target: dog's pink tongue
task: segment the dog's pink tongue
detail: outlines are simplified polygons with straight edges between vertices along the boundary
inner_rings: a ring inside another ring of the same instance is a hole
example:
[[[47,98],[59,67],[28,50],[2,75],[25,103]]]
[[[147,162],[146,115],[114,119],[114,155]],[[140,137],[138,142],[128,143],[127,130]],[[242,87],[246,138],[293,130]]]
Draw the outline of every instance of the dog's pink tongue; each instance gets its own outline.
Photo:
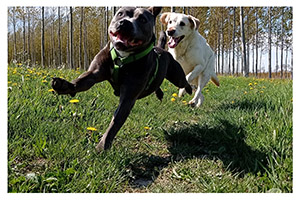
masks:
[[[174,38],[172,37],[171,37],[168,43],[169,48],[174,48],[178,45],[177,44]]]

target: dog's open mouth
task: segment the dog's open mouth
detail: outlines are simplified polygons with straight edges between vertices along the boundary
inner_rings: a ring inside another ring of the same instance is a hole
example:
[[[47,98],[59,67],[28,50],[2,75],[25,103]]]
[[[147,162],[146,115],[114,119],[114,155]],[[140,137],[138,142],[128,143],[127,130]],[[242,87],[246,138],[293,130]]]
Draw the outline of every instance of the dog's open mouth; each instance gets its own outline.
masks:
[[[138,46],[144,43],[143,42],[142,40],[138,40],[127,36],[117,31],[118,32],[114,32],[110,31],[110,34],[113,41],[116,45],[120,45],[120,44],[128,48],[129,47],[133,47]]]
[[[169,48],[175,48],[184,37],[184,35],[182,36],[175,38],[177,37],[170,37],[168,44]]]

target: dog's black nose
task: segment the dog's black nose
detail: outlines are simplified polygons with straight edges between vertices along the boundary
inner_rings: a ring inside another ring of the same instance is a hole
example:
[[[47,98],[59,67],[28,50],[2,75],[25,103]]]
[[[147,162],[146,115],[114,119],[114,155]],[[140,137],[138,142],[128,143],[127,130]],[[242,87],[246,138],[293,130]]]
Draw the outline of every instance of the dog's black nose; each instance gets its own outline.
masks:
[[[169,30],[171,31],[167,31],[168,36],[172,36],[175,32],[175,30]]]

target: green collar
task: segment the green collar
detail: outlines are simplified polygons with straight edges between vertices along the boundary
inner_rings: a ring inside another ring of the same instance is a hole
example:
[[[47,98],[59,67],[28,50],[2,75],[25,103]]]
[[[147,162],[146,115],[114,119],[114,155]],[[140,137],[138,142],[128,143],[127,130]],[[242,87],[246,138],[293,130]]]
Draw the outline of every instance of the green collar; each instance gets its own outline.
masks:
[[[110,51],[114,66],[112,73],[112,79],[114,83],[115,87],[114,86],[115,94],[116,95],[121,91],[119,91],[120,89],[118,85],[119,79],[119,69],[122,68],[123,65],[133,62],[140,59],[149,54],[152,50],[154,46],[154,42],[151,42],[151,43],[146,49],[139,53],[130,55],[128,57],[124,57],[124,58],[118,56],[116,51],[113,46],[111,42],[110,45],[111,50]],[[156,77],[158,71],[159,65],[158,57],[161,56],[155,51],[157,55],[156,58],[156,65],[155,70],[153,75],[149,81],[145,89],[146,90],[148,90],[150,86]]]
[[[116,51],[112,44],[113,43],[110,43],[111,51],[110,51],[112,59],[114,63],[114,65],[122,65],[118,67],[122,67],[123,64],[124,65],[133,62],[142,58],[148,54],[153,48],[154,44],[152,43],[144,50],[141,52],[136,54],[132,54],[127,57],[125,57],[123,58],[118,56]]]

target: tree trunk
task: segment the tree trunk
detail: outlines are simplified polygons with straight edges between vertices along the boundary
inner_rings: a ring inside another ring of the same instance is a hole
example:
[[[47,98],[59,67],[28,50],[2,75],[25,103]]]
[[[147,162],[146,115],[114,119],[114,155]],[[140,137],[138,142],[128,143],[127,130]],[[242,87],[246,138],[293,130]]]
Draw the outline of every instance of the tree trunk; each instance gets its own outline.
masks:
[[[230,22],[229,24],[230,20],[230,15],[228,15],[228,44],[227,49],[228,63],[228,72],[230,75],[231,71],[231,60],[230,55],[231,57],[230,50]]]
[[[82,53],[82,28],[83,22],[84,8],[82,7],[80,7],[81,12],[80,19],[79,35],[79,68],[82,69],[82,63],[81,65],[82,61],[81,57]]]
[[[284,21],[283,19],[284,11],[282,7],[281,18],[281,61],[280,72],[281,70],[280,74],[281,80],[283,77],[283,58],[284,42]]]
[[[69,19],[68,9],[66,7],[66,17],[67,31],[66,30],[67,34],[67,39],[66,52],[66,56],[67,54],[66,59],[66,66],[70,66],[70,47],[69,49],[70,43],[69,45],[70,41],[70,36],[69,32],[70,34],[69,27],[69,22],[70,24]]]
[[[87,28],[86,26],[84,12],[83,15],[83,25],[84,31],[83,35],[84,41],[83,45],[84,51],[84,69],[87,70],[89,66],[88,56],[87,51]],[[107,34],[106,35],[107,37]]]
[[[52,48],[51,52],[52,56],[50,64],[52,61],[52,65],[55,66],[56,62],[55,64],[55,51],[56,53],[55,48],[54,33],[54,26],[55,22],[54,18],[53,14],[54,16],[54,9],[53,7],[52,14],[52,21],[51,36],[51,42],[52,40],[51,45],[51,50]]]
[[[23,8],[22,18],[23,24],[23,54],[22,52],[23,59],[22,59],[24,63],[26,59],[26,27],[25,12],[25,8]]]
[[[74,69],[74,65],[73,50],[73,19],[72,14],[73,10],[71,6],[70,9],[70,22],[69,20],[70,24],[69,31],[70,40],[69,45],[70,43],[70,50],[69,48],[70,54],[70,64],[69,62],[70,66],[69,64],[70,69]]]
[[[241,31],[242,43],[241,48],[242,46],[242,50],[243,60],[242,58],[243,66],[242,64],[243,71],[243,75],[246,77],[250,76],[249,75],[249,69],[247,65],[246,52],[245,36],[244,25],[244,18],[243,7],[240,7],[240,15]]]
[[[14,48],[13,53],[13,60],[17,60],[17,51],[16,36],[16,23],[15,14],[16,10],[15,12],[15,7],[13,7],[13,46],[14,46],[13,50]]]
[[[233,31],[232,40],[232,76],[235,72],[235,37],[236,21],[236,17],[235,10],[236,12],[236,7],[234,7],[233,10],[233,29],[232,33]]]
[[[60,7],[58,7],[58,64],[60,67],[62,63],[62,59],[61,46],[61,20],[60,11]]]
[[[27,18],[28,34],[27,40],[28,42],[27,41],[28,48],[27,46],[28,51],[28,55],[29,63],[33,62],[32,61],[31,52],[31,42],[30,38],[31,32],[31,26],[30,21],[31,19],[30,14],[30,10],[28,6],[27,9],[27,14],[28,20]]]
[[[44,26],[44,8],[43,6],[41,12],[42,18],[41,33],[41,63],[42,67],[45,67],[45,41]]]
[[[255,17],[256,15],[256,21],[255,19],[256,25],[256,29],[255,42],[256,54],[255,69],[255,75],[257,78],[258,74],[258,30],[259,32],[258,27],[258,8],[256,8],[256,13]]]
[[[271,78],[272,78],[272,74],[271,63],[271,56],[272,48],[271,33],[271,8],[270,6],[268,12],[268,16],[269,32],[268,36],[269,50],[269,58],[268,69],[269,73],[268,77]]]
[[[221,58],[222,62],[221,69],[221,74],[225,73],[224,72],[224,19],[223,12],[223,8],[221,8],[221,34],[222,42],[221,46],[222,44],[221,53]]]

